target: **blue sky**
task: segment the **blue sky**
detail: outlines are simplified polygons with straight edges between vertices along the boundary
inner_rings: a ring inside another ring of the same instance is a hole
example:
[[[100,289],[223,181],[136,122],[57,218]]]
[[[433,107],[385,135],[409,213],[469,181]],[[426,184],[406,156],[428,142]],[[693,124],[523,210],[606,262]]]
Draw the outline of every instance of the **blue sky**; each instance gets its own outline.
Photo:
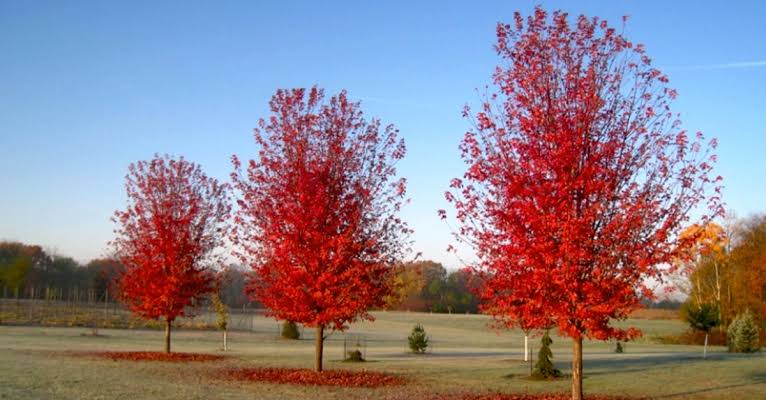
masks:
[[[256,153],[251,133],[259,117],[266,115],[268,99],[277,88],[320,86],[332,93],[342,88],[361,101],[367,114],[395,124],[408,143],[408,157],[400,165],[400,174],[408,178],[412,205],[403,213],[415,230],[414,243],[423,256],[456,268],[459,260],[444,251],[450,240],[448,227],[436,217],[436,209],[447,207],[442,196],[450,178],[463,174],[457,146],[468,125],[460,116],[461,106],[478,102],[475,89],[487,84],[498,59],[491,48],[497,21],[509,21],[514,11],[531,12],[534,4],[619,21],[622,15],[630,15],[626,33],[632,41],[644,43],[655,64],[667,71],[680,96],[674,106],[689,131],[701,130],[720,139],[718,172],[725,177],[725,202],[740,215],[766,211],[766,129],[761,121],[766,110],[766,36],[763,32],[766,2],[643,1],[541,2],[320,2],[261,1],[196,2],[26,1],[0,0],[0,238],[40,244],[83,261],[103,254],[112,234],[111,213],[125,205],[123,178],[128,164],[157,152],[181,155],[201,164],[211,176],[227,180],[232,153],[247,159]]]

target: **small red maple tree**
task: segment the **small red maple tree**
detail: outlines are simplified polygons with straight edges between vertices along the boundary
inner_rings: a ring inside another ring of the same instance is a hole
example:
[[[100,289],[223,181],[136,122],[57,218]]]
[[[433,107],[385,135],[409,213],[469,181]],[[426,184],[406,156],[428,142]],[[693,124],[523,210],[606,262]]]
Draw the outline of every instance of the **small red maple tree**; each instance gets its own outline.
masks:
[[[117,280],[118,297],[135,313],[146,319],[164,319],[166,324],[165,351],[170,353],[170,331],[172,322],[203,296],[212,290],[213,276],[210,269],[221,262],[222,252],[218,251],[227,232],[227,221],[230,210],[226,185],[205,175],[198,165],[185,160],[156,155],[152,160],[131,164],[126,179],[127,209],[115,212],[113,220],[118,226],[115,230],[116,237],[112,243],[116,255],[125,268]]]
[[[277,90],[270,103],[272,117],[260,120],[255,139],[260,148],[257,159],[249,162],[245,173],[237,156],[232,157],[235,170],[232,176],[235,187],[241,194],[235,219],[234,240],[242,249],[240,256],[253,269],[253,278],[249,284],[249,293],[269,309],[272,316],[316,328],[316,370],[321,371],[325,329],[342,330],[357,319],[373,319],[368,313],[370,308],[383,306],[385,298],[391,291],[391,268],[408,250],[407,237],[411,231],[397,215],[405,196],[405,180],[396,178],[395,163],[405,156],[405,143],[396,136],[398,132],[391,124],[382,129],[379,119],[364,120],[359,103],[349,101],[345,91],[323,103],[323,90],[313,89]]]
[[[705,203],[709,208],[702,211],[703,223],[721,211],[719,177],[711,177],[715,139],[706,144],[701,133],[691,137],[681,128],[677,115],[672,114],[668,105],[677,93],[666,85],[668,78],[653,66],[642,45],[633,44],[603,20],[579,16],[572,25],[564,12],[548,14],[539,7],[526,20],[517,12],[513,24],[498,24],[496,51],[508,64],[498,67],[493,76],[498,91],[487,95],[478,113],[466,109],[465,116],[471,118],[475,128],[466,133],[460,148],[468,169],[462,179],[454,179],[446,196],[456,209],[460,227],[455,235],[473,245],[480,260],[477,268],[484,273],[483,309],[508,326],[542,329],[557,327],[560,333],[573,338],[573,398],[582,399],[582,338],[625,340],[640,333],[634,329],[621,329],[610,325],[638,307],[642,296],[653,296],[644,281],[648,278],[662,279],[663,269],[681,247],[673,242],[692,210]]]

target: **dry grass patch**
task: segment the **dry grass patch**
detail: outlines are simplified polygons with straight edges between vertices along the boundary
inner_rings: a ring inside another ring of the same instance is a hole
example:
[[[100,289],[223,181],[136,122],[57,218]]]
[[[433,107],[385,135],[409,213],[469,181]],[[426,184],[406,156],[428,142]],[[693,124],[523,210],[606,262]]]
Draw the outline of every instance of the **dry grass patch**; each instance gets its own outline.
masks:
[[[633,311],[630,315],[630,318],[636,319],[651,320],[680,320],[680,315],[678,310],[660,309],[652,309],[644,308]]]

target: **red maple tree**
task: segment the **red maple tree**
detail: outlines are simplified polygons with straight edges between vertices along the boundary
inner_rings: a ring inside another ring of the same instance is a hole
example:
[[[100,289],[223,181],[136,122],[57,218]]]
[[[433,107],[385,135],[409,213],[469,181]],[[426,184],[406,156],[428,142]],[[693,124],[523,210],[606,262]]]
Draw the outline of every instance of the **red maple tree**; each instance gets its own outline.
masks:
[[[116,237],[112,243],[116,255],[125,268],[117,280],[118,297],[135,313],[146,319],[165,319],[165,351],[170,353],[170,332],[172,322],[203,296],[212,290],[213,276],[210,269],[220,263],[222,254],[220,247],[227,232],[227,221],[230,210],[227,186],[205,175],[199,165],[187,161],[183,158],[175,159],[157,155],[151,160],[131,164],[126,179],[127,209],[115,212],[113,220],[118,226],[115,230]]]
[[[639,334],[638,330],[613,327],[612,321],[625,319],[644,297],[653,296],[646,283],[646,278],[662,279],[663,269],[680,247],[673,242],[692,211],[700,211],[703,223],[721,211],[719,177],[711,177],[715,139],[705,144],[703,134],[688,135],[668,106],[677,93],[667,86],[668,78],[653,66],[642,45],[630,42],[604,20],[579,16],[572,24],[564,12],[547,13],[539,7],[526,19],[516,12],[513,24],[497,24],[496,51],[506,64],[497,67],[493,77],[497,90],[486,95],[479,111],[464,111],[475,127],[464,135],[460,148],[468,169],[462,179],[454,179],[446,196],[456,209],[459,228],[454,235],[475,247],[479,261],[476,267],[484,274],[483,309],[508,326],[541,329],[553,327],[573,340],[573,371],[572,398],[582,399],[582,338],[626,340]]]
[[[241,194],[235,219],[234,239],[242,248],[240,256],[254,270],[248,291],[277,318],[316,328],[316,370],[321,371],[325,329],[344,330],[350,322],[360,319],[372,319],[367,310],[384,305],[384,299],[391,291],[391,268],[408,250],[409,227],[397,215],[405,196],[405,179],[396,177],[395,163],[405,156],[405,143],[396,136],[398,132],[391,124],[382,129],[379,119],[364,120],[359,103],[349,101],[345,91],[324,101],[323,90],[313,89],[277,90],[270,102],[271,117],[260,120],[255,139],[260,148],[257,159],[249,161],[245,172],[236,156],[232,157],[235,170],[232,176],[235,187]]]

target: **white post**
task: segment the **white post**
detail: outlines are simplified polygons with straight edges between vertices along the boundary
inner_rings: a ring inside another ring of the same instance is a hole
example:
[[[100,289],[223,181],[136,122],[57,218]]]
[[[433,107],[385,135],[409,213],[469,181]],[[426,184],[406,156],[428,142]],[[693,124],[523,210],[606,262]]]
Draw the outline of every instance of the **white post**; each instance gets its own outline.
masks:
[[[227,351],[227,331],[225,328],[223,331],[223,351]]]
[[[529,336],[525,334],[524,341],[524,360],[525,362],[528,361],[529,357],[528,337]]]

